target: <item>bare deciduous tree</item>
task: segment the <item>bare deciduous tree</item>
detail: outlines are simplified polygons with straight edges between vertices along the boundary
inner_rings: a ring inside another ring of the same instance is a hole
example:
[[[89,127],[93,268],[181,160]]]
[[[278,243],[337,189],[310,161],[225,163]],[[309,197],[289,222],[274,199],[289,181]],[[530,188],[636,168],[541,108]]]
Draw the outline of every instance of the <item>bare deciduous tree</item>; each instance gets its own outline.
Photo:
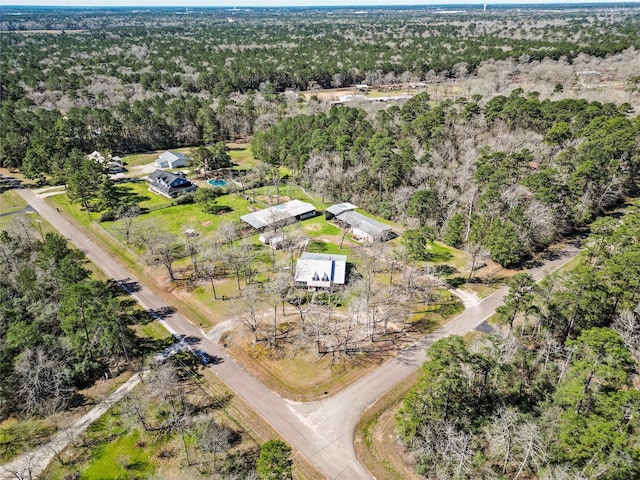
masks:
[[[232,447],[234,438],[237,434],[230,428],[213,420],[210,420],[206,427],[202,432],[198,439],[198,444],[202,450],[213,454],[213,469],[216,470],[216,463],[217,455],[225,453]]]
[[[21,405],[22,410],[29,414],[38,414],[49,415],[59,411],[68,405],[75,391],[67,376],[64,359],[61,355],[51,351],[47,351],[40,347],[35,350],[27,348],[17,360],[15,370],[18,380],[19,396],[22,400]]]

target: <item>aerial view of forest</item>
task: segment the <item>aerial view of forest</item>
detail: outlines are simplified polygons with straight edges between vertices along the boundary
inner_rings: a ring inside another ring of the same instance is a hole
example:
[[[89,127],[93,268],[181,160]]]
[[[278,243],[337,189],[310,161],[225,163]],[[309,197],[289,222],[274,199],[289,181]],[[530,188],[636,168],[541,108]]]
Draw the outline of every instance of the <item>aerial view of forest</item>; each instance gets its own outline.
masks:
[[[131,478],[316,479],[626,479],[640,478],[640,10],[639,4],[233,8],[171,7],[0,7],[0,478],[89,479]]]

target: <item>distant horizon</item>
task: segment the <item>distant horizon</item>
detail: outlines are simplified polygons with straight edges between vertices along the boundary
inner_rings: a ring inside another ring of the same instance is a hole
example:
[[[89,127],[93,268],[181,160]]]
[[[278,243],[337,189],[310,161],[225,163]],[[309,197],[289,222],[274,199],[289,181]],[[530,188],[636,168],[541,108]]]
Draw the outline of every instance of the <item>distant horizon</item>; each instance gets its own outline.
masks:
[[[0,2],[0,8],[15,7],[32,7],[36,6],[47,7],[129,7],[133,8],[144,7],[148,8],[159,7],[165,7],[188,8],[192,7],[229,8],[268,8],[291,7],[340,7],[344,8],[355,7],[364,8],[368,7],[439,6],[474,6],[486,4],[489,8],[493,5],[497,6],[516,5],[528,5],[532,6],[543,5],[586,5],[593,6],[603,4],[619,4],[640,5],[640,1],[634,0],[605,0],[594,2],[575,0],[562,1],[554,0],[499,0],[495,1],[477,0],[452,1],[442,0],[427,1],[409,0],[350,0],[346,2],[339,0],[238,0],[190,0],[180,3],[176,0],[64,0],[60,1],[42,0],[12,0],[11,3],[4,4]]]

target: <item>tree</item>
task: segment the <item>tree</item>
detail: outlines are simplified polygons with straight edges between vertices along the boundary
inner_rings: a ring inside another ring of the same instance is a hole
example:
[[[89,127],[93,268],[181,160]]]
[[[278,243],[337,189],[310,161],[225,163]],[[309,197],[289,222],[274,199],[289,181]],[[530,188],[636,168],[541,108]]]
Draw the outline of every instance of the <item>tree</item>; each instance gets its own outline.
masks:
[[[631,432],[640,427],[637,416],[640,412],[640,392],[632,388],[630,375],[634,370],[634,363],[619,334],[608,328],[594,328],[584,331],[577,339],[566,342],[572,353],[568,370],[554,395],[554,405],[563,409],[558,427],[556,459],[569,462],[593,472],[607,465],[610,478],[628,478],[637,468],[633,461],[634,437]]]
[[[274,348],[276,347],[278,335],[277,314],[277,309],[280,304],[282,304],[282,313],[285,317],[285,301],[291,286],[291,281],[289,275],[285,274],[279,274],[270,282],[269,282],[266,288],[269,302],[273,307],[273,340],[272,340]]]
[[[431,227],[422,227],[417,229],[410,229],[405,231],[403,235],[403,239],[410,257],[415,260],[426,260],[430,257],[427,248],[428,244],[432,242],[435,238],[435,233]]]
[[[80,354],[80,358],[88,357],[92,363],[100,359],[112,358],[117,365],[121,353],[127,360],[133,345],[133,333],[128,327],[123,316],[120,311],[120,302],[114,296],[106,283],[98,281],[90,281],[76,283],[65,290],[61,301],[60,310],[61,328],[69,337]]]
[[[216,470],[216,463],[217,455],[227,452],[232,446],[237,433],[225,425],[218,423],[214,420],[210,420],[198,438],[198,442],[202,450],[213,454],[213,469]]]
[[[264,314],[258,310],[258,292],[256,287],[253,286],[245,290],[245,291],[241,301],[239,304],[240,310],[237,314],[240,321],[253,335],[253,340],[254,344],[258,342],[258,334],[264,318]]]
[[[136,205],[124,205],[119,208],[117,215],[119,222],[119,229],[125,237],[125,243],[130,245],[131,241],[131,236],[133,232],[133,227],[135,219],[140,215],[140,208]]]
[[[96,162],[88,158],[79,150],[72,151],[65,164],[66,175],[67,195],[72,203],[80,203],[87,211],[90,219],[91,217],[89,211],[91,207],[91,203],[97,198],[104,180],[104,173],[101,166]]]
[[[169,273],[169,277],[172,282],[176,280],[173,265],[175,261],[183,256],[184,252],[184,244],[180,242],[175,235],[167,232],[160,232],[151,235],[147,238],[148,256],[152,264],[159,264],[164,266]]]
[[[25,413],[32,415],[49,415],[58,412],[68,406],[75,392],[63,353],[52,348],[39,347],[34,350],[27,348],[19,357],[16,363],[17,385],[17,392],[20,399],[19,408]]]
[[[523,273],[518,273],[509,280],[508,284],[510,288],[503,305],[497,308],[497,312],[501,321],[509,325],[509,330],[508,334],[511,334],[513,323],[518,313],[523,312],[527,314],[533,311],[535,296],[538,290],[536,282],[529,274]]]
[[[224,266],[222,262],[224,256],[218,249],[213,249],[206,252],[206,253],[201,260],[199,270],[200,275],[209,280],[211,285],[214,300],[218,299],[214,281],[224,275]]]
[[[405,441],[410,441],[424,424],[431,422],[452,422],[457,425],[464,425],[474,407],[473,395],[464,368],[469,364],[470,356],[461,337],[452,336],[436,341],[429,350],[429,359],[421,367],[418,380],[415,386],[405,398],[397,418],[398,429],[401,436]]]
[[[292,479],[292,462],[290,456],[292,448],[282,441],[271,439],[261,446],[260,455],[256,464],[259,478],[266,480],[287,480]]]
[[[420,225],[425,225],[428,221],[436,216],[438,210],[434,193],[430,190],[419,190],[412,196],[407,208],[407,214],[418,218],[420,222]]]

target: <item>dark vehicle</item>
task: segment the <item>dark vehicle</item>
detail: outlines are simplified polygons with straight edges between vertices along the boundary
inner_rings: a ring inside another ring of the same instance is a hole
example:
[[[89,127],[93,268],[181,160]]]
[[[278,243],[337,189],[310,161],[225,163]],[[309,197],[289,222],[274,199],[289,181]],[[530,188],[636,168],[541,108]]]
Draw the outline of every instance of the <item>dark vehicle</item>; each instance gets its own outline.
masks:
[[[196,355],[203,365],[208,365],[215,362],[215,358],[210,355],[206,352],[200,349],[195,351],[195,355]]]

